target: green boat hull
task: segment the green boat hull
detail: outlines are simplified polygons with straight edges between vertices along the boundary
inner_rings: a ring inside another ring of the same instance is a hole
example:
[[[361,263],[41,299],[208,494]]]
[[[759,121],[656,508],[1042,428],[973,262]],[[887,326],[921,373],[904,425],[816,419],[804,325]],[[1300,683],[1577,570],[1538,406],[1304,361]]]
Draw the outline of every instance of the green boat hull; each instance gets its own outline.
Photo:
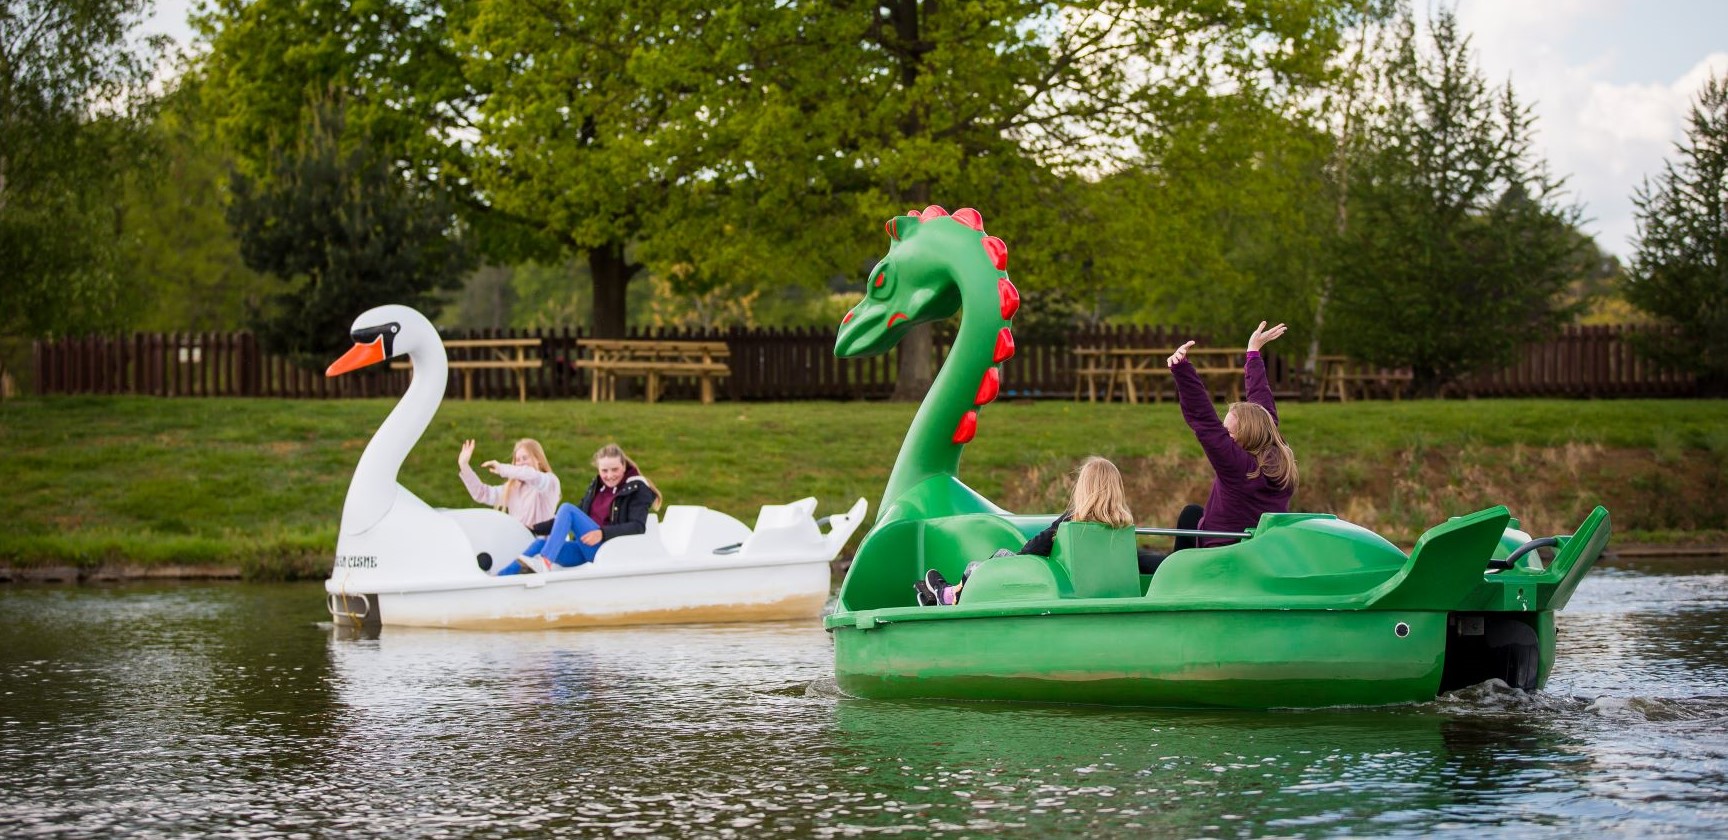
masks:
[[[1079,613],[897,621],[885,614],[873,629],[835,628],[836,680],[841,691],[857,697],[1028,701],[1150,706],[1271,708],[1390,704],[1431,700],[1440,692],[1446,663],[1450,618],[1448,613],[1408,611],[1280,611],[1170,610],[1123,613]],[[1539,686],[1553,660],[1552,613],[1529,615],[1538,628]]]
[[[835,643],[837,685],[845,694],[867,698],[931,698],[1178,707],[1273,708],[1395,704],[1431,700],[1440,693],[1495,678],[1529,690],[1545,685],[1556,651],[1554,615],[1607,543],[1607,512],[1599,508],[1574,535],[1556,538],[1557,555],[1545,568],[1530,553],[1508,570],[1484,568],[1525,541],[1502,507],[1437,526],[1408,555],[1361,528],[1320,515],[1268,516],[1251,538],[1233,547],[1174,553],[1154,577],[1132,572],[1132,531],[1064,525],[1051,558],[1001,557],[978,566],[958,606],[932,607],[898,604],[848,610],[847,594],[861,604],[891,591],[862,581],[842,588],[840,608],[825,620]],[[1000,528],[974,515],[917,526],[916,539],[886,533],[873,563],[887,569],[912,560],[957,576],[944,554],[977,555],[974,541]]]

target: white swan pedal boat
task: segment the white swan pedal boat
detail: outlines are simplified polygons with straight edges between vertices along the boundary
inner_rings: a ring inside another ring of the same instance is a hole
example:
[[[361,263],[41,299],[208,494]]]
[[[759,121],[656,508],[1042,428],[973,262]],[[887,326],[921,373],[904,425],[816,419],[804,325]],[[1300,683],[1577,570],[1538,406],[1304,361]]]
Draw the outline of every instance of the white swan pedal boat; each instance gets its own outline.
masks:
[[[868,503],[860,498],[849,511],[817,521],[815,498],[762,507],[753,528],[724,513],[700,506],[668,505],[663,520],[651,513],[644,533],[608,539],[590,564],[544,573],[494,577],[483,569],[503,567],[526,549],[534,537],[517,520],[498,510],[432,508],[396,481],[401,466],[440,406],[449,370],[442,342],[429,321],[411,307],[388,304],[365,312],[353,324],[354,347],[326,371],[330,377],[406,354],[414,369],[410,387],[369,442],[355,470],[344,507],[334,566],[326,585],[329,609],[338,626],[374,628],[384,625],[508,629],[819,618],[830,593],[830,564],[862,521]]]

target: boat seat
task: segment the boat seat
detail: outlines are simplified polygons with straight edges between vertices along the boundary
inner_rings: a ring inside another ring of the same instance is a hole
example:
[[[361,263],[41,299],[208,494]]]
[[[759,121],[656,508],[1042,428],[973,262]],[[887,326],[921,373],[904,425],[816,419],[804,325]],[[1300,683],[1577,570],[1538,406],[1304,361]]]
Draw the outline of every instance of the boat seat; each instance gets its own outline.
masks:
[[[1063,597],[1067,582],[1062,579],[1056,567],[1043,556],[1014,554],[991,558],[981,563],[967,579],[961,595],[961,605],[969,607],[1004,602],[1053,600]]]
[[[1182,549],[1168,556],[1151,579],[1146,599],[1175,606],[1216,606],[1232,608],[1303,607],[1357,608],[1366,594],[1392,577],[1405,565],[1406,555],[1381,536],[1328,514],[1298,513],[1264,514],[1249,539],[1222,547]]]
[[[694,555],[703,557],[710,556],[714,548],[743,542],[751,536],[751,529],[730,515],[703,506],[671,505],[665,509],[664,519],[656,527],[653,513],[648,516],[649,527],[644,533],[654,535],[666,553],[672,556]]]
[[[1430,529],[1419,538],[1403,568],[1368,596],[1369,604],[1378,609],[1449,609],[1482,583],[1485,567],[1509,524],[1510,510],[1502,505],[1464,516],[1454,517]]]
[[[1562,538],[1561,547],[1544,575],[1546,579],[1554,581],[1550,586],[1540,587],[1536,609],[1561,609],[1566,605],[1579,582],[1595,563],[1606,546],[1610,537],[1611,529],[1608,510],[1599,504],[1571,536]]]
[[[869,533],[853,558],[853,566],[842,583],[839,600],[842,609],[853,610],[909,606],[916,605],[914,582],[922,580],[929,569],[937,569],[949,581],[959,581],[966,567],[971,561],[989,558],[1000,549],[1018,550],[1026,539],[1020,528],[998,514],[970,513],[928,520],[900,521]]]
[[[1071,585],[1072,597],[1084,598],[1139,597],[1142,593],[1137,557],[1134,527],[1117,528],[1090,522],[1066,522],[1058,527],[1049,561],[1065,572]]]

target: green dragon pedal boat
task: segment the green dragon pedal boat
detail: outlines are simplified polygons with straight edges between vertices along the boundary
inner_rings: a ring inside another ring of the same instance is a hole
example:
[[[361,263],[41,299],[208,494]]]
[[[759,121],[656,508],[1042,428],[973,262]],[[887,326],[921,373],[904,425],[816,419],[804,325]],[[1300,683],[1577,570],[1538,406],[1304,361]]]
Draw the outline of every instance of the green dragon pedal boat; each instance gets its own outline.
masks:
[[[1320,513],[1267,514],[1234,545],[1174,551],[1151,576],[1138,573],[1136,536],[1201,532],[1066,523],[1058,529],[1051,556],[997,556],[976,567],[957,606],[918,606],[912,584],[933,569],[956,581],[970,562],[1020,547],[1055,517],[1009,514],[966,486],[957,476],[961,453],[977,432],[980,409],[996,398],[1001,364],[1013,355],[1011,322],[1021,300],[1007,273],[1007,250],[970,207],[950,214],[935,206],[889,220],[890,251],[869,274],[865,298],[845,316],[835,346],[838,357],[886,353],[913,325],[962,314],[953,346],[909,428],[871,530],[860,545],[825,625],[834,638],[838,689],[856,697],[974,699],[1160,706],[1273,708],[1387,704],[1433,700],[1439,693],[1493,679],[1527,690],[1544,685],[1555,651],[1555,616],[1603,550],[1611,533],[1608,511],[1598,506],[1572,534],[1531,540],[1503,505],[1451,519],[1428,530],[1408,554],[1370,530]],[[1555,549],[1546,563],[1536,549]]]

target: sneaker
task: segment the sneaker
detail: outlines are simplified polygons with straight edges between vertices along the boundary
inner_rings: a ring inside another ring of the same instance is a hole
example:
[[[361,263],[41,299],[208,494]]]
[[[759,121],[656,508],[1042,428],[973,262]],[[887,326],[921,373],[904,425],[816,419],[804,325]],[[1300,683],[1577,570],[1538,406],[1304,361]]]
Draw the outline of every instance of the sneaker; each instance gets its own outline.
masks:
[[[926,585],[934,592],[940,593],[942,589],[951,585],[938,570],[932,569],[926,573],[925,580]]]
[[[550,570],[550,563],[542,556],[518,555],[516,561],[522,573],[533,573],[546,572]]]
[[[933,606],[939,604],[939,599],[935,592],[933,592],[925,581],[918,581],[913,584],[919,606]]]

